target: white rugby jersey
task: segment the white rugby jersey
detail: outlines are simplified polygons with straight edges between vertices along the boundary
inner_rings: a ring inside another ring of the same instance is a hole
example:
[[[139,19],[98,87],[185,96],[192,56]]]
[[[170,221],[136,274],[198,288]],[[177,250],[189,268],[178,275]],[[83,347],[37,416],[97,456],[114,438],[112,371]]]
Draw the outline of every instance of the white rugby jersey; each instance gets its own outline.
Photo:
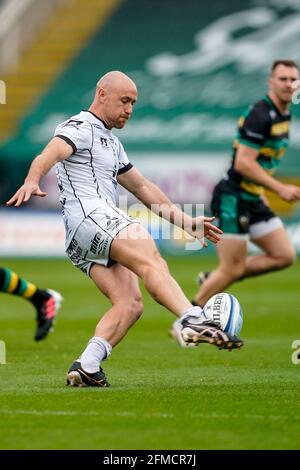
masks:
[[[101,201],[105,200],[114,205],[117,205],[117,175],[128,171],[132,166],[128,159],[123,147],[120,142],[98,117],[89,111],[83,111],[57,126],[54,136],[64,139],[73,149],[73,154],[67,159],[56,164],[56,172],[60,193],[60,201],[62,206],[68,245],[77,227],[92,211],[96,209]]]

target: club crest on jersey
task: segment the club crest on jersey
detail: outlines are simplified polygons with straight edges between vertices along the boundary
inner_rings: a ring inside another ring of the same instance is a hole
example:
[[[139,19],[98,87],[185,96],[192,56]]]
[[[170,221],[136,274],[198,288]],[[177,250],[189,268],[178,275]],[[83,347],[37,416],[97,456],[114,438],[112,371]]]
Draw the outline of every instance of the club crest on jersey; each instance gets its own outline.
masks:
[[[100,142],[103,148],[108,149],[108,142],[106,138],[102,138],[101,136],[100,141]]]

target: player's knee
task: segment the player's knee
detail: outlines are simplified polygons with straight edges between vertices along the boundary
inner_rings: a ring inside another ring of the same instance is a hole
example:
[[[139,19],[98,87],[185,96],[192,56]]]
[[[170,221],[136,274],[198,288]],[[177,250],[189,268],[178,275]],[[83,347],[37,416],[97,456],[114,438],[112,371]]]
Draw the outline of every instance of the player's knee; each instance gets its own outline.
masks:
[[[141,273],[144,280],[144,282],[148,279],[162,272],[169,272],[169,270],[168,266],[166,262],[160,255],[161,254],[155,254],[154,256],[148,259],[147,260],[142,268]]]
[[[127,304],[128,313],[132,318],[135,322],[139,319],[143,312],[143,303],[142,298],[139,294],[128,299]]]
[[[288,267],[294,264],[296,260],[296,254],[295,250],[289,250],[289,251],[285,253],[281,256],[277,258],[277,265],[279,269],[283,269]]]
[[[160,269],[166,272],[169,272],[169,268],[167,263],[159,254],[158,258],[158,262],[159,268]]]
[[[138,297],[134,299],[133,312],[134,317],[135,315],[136,320],[138,320],[141,316],[143,312],[143,307],[144,309],[142,298],[140,297]]]
[[[229,281],[233,282],[239,279],[244,275],[245,269],[245,264],[243,263],[234,263],[236,264],[228,265],[222,268],[225,277],[227,277]]]
[[[168,272],[169,270],[167,262],[162,257],[158,250],[156,250],[151,257],[148,264],[152,269],[160,270]]]
[[[244,265],[239,265],[235,268],[234,273],[234,279],[237,280],[238,280],[244,275],[245,271],[245,265],[243,264]]]

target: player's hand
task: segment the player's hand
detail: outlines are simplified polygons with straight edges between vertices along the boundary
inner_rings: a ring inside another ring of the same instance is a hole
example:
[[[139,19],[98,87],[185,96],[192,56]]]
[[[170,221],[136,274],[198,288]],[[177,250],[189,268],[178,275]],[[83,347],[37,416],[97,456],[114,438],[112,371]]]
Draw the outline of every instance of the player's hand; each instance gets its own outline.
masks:
[[[9,206],[15,205],[13,206],[18,207],[23,203],[26,202],[30,199],[31,195],[33,195],[41,197],[45,197],[48,193],[41,191],[41,190],[38,184],[28,183],[24,183],[9,201],[7,201],[6,205]]]
[[[204,239],[205,238],[212,242],[216,244],[221,240],[220,236],[223,232],[223,231],[211,223],[216,217],[206,217],[200,216],[192,219],[192,230],[188,232],[200,241],[201,244],[205,247],[207,247],[207,244]]]
[[[279,190],[278,191],[278,195],[284,200],[288,202],[294,202],[300,200],[300,187],[290,184],[282,184]]]

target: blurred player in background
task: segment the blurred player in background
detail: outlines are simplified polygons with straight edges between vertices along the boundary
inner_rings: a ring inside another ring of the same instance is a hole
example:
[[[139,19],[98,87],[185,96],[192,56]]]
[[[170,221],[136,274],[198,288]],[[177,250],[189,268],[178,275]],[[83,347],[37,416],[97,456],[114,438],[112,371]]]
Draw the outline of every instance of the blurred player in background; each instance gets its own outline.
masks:
[[[217,219],[217,225],[225,232],[217,248],[219,264],[214,272],[199,273],[200,289],[194,299],[195,305],[204,305],[211,296],[226,289],[235,281],[289,267],[295,260],[296,254],[281,220],[272,212],[264,195],[264,188],[271,190],[284,200],[291,203],[300,200],[300,188],[294,185],[281,183],[272,176],[275,172],[287,148],[291,115],[289,109],[295,89],[294,84],[299,78],[299,67],[293,60],[281,59],[274,62],[271,69],[268,94],[244,113],[238,122],[238,133],[233,145],[233,159],[230,169],[214,189],[211,207],[212,213]],[[247,257],[247,242],[248,238],[261,249],[262,253]]]
[[[206,322],[201,307],[193,307],[169,272],[167,265],[158,252],[152,238],[142,226],[117,207],[117,183],[121,184],[147,206],[166,219],[179,226],[196,238],[203,239],[203,236],[216,243],[221,231],[210,223],[212,218],[200,217],[193,219],[172,204],[161,190],[145,178],[129,161],[121,143],[111,132],[112,128],[123,128],[131,116],[137,97],[137,90],[133,81],[123,73],[114,71],[103,76],[97,84],[95,98],[88,111],[83,111],[57,127],[54,137],[32,164],[24,184],[7,204],[17,206],[29,200],[32,194],[46,196],[39,188],[40,179],[56,164],[61,200],[66,231],[66,249],[71,261],[94,281],[97,287],[110,299],[112,306],[104,315],[97,326],[94,335],[81,355],[72,365],[67,376],[67,384],[74,386],[110,386],[100,365],[110,354],[112,349],[126,334],[128,330],[139,318],[143,309],[138,277],[143,280],[146,288],[155,300],[164,306],[181,319],[182,334],[188,343],[208,342],[225,349],[239,348],[244,343],[235,337],[230,337],[214,324]]]
[[[44,339],[52,328],[57,314],[63,299],[61,295],[57,292],[49,289],[45,290],[39,289],[37,286],[26,280],[21,278],[14,272],[8,268],[0,267],[0,292],[6,293],[24,298],[25,299],[32,303],[36,310],[37,314],[36,318],[37,326],[34,338],[37,341]]]

